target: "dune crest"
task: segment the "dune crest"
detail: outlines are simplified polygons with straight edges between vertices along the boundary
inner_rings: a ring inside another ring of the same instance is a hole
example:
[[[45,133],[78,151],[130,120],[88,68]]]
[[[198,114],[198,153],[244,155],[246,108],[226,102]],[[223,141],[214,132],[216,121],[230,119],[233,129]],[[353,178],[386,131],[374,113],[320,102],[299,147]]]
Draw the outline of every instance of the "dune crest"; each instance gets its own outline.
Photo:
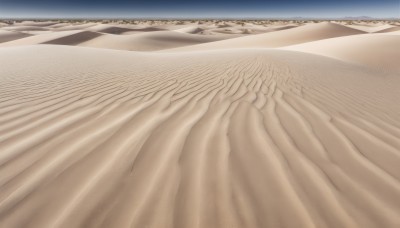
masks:
[[[336,37],[359,34],[363,33],[362,31],[346,27],[338,24],[326,22],[303,25],[298,27],[276,31],[268,33],[248,36],[206,44],[201,44],[194,46],[179,48],[172,50],[166,50],[169,51],[184,51],[207,50],[229,49],[234,48],[270,48],[286,46],[307,42]]]

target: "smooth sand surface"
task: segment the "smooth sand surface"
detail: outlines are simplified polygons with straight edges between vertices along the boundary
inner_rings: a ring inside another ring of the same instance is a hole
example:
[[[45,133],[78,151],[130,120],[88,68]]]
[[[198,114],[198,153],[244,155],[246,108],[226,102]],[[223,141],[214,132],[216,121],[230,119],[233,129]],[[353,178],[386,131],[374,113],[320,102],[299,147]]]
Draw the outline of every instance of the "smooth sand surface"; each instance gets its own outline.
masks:
[[[0,34],[25,33],[24,29],[8,29],[17,27],[40,28],[51,32],[0,43],[0,227],[11,228],[111,228],[383,228],[400,228],[400,69],[398,65],[400,41],[399,32],[371,33],[348,27],[342,22],[236,22],[210,21],[198,22],[172,21],[164,22],[142,21],[135,24],[97,24],[93,22],[29,22],[6,25],[6,30],[0,29]],[[220,28],[230,28],[223,35]],[[238,33],[248,28],[247,33]]]
[[[328,39],[291,46],[285,47],[283,49],[299,51],[311,53],[335,58],[372,67],[379,68],[383,71],[388,70],[394,70],[400,73],[400,35],[392,34],[378,33],[380,34],[360,35],[350,36]]]

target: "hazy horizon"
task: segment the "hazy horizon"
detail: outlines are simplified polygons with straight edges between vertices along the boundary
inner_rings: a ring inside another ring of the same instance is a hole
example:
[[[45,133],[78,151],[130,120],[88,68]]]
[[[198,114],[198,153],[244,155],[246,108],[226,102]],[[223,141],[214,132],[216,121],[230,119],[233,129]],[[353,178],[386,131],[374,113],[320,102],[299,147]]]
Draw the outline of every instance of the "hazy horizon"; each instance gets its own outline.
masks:
[[[74,0],[69,1],[63,0],[42,0],[38,1],[18,0],[0,0],[0,18],[99,18],[103,19],[120,18],[166,18],[238,18],[291,18],[295,17],[316,18],[332,18],[355,17],[365,16],[375,18],[400,18],[400,1],[396,0],[366,0],[368,1],[354,0],[346,1],[342,0],[336,1],[326,0],[322,1],[310,0],[304,0],[296,1],[292,0],[274,1],[267,1],[255,0],[245,1],[235,0],[231,1],[223,0],[212,1],[208,0],[204,1],[192,1],[174,0],[166,2],[161,0],[145,1],[135,1],[117,0],[113,1],[99,0],[80,1]]]
[[[171,17],[158,17],[154,16],[144,17],[146,16],[140,17],[99,17],[101,16],[93,17],[78,17],[80,16],[72,17],[65,16],[63,17],[58,17],[54,16],[50,17],[41,17],[37,16],[27,17],[4,17],[0,16],[0,20],[166,20],[164,21],[173,20],[278,20],[276,21],[283,20],[281,21],[290,20],[359,20],[357,19],[365,20],[400,20],[396,17],[372,17],[361,15],[359,16],[355,16],[333,17],[303,17],[299,16],[287,17]]]

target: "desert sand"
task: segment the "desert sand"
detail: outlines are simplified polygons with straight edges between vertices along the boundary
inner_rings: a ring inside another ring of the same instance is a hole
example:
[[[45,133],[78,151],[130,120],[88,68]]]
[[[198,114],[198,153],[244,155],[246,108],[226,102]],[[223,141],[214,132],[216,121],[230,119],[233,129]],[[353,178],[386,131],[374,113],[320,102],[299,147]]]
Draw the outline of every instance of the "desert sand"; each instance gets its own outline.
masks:
[[[0,24],[0,228],[73,228],[77,227],[154,228],[395,228],[400,226],[400,23],[395,21],[368,22],[324,21],[157,21],[113,22],[79,21],[6,22]]]

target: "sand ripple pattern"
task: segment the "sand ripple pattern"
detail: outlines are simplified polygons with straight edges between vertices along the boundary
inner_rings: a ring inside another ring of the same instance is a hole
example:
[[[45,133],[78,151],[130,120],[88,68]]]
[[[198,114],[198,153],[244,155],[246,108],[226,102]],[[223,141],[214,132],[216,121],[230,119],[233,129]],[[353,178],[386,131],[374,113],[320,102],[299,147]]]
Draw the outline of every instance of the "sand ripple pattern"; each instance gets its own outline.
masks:
[[[330,227],[400,227],[400,75],[379,72],[324,57],[287,51],[269,50],[236,50],[175,54],[153,54],[59,46],[43,45],[0,50],[0,62],[10,67],[0,67],[0,227],[33,227],[41,228],[102,227],[197,228],[227,227],[232,228],[291,227],[317,228]]]

